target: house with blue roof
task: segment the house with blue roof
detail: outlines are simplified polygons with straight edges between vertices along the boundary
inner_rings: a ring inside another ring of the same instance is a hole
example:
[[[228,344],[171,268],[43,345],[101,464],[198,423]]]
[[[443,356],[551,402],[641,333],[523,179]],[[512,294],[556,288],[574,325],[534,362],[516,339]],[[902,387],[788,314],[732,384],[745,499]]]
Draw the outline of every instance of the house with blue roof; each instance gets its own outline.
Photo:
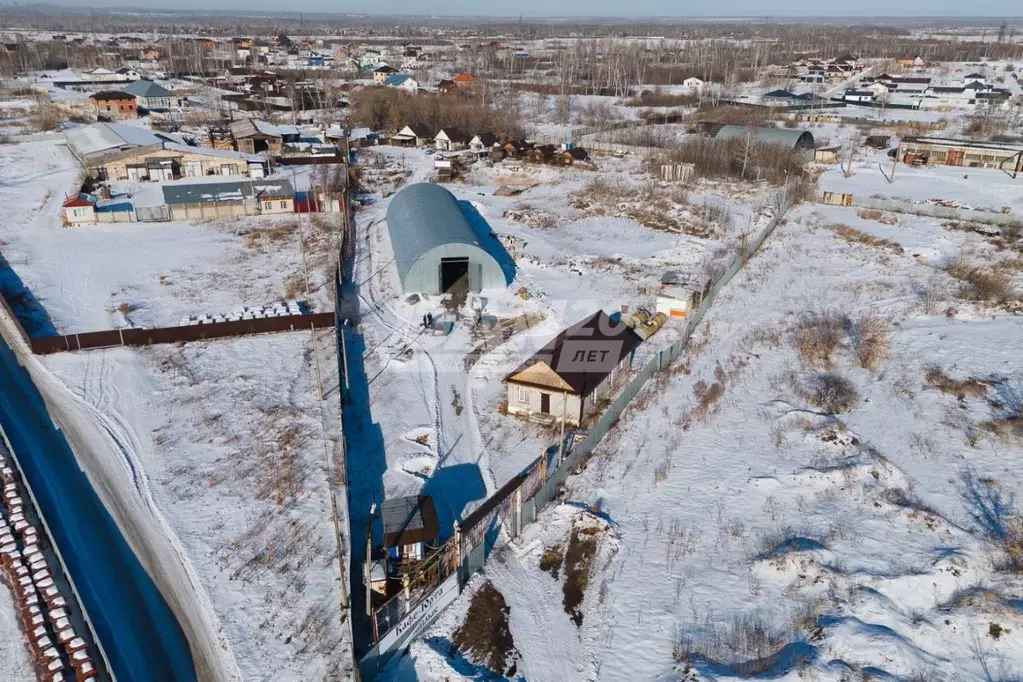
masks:
[[[399,88],[411,93],[417,92],[419,86],[417,81],[407,74],[394,74],[385,79],[384,86]]]

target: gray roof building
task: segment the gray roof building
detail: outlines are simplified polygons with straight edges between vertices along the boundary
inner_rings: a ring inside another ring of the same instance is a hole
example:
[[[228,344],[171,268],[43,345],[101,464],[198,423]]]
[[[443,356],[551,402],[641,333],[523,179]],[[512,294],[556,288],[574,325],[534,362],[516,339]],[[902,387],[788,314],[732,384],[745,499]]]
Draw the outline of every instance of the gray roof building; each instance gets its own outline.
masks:
[[[239,181],[235,182],[198,183],[180,184],[169,184],[162,187],[165,203],[169,205],[179,205],[209,203],[228,201],[237,202],[252,198],[254,193],[251,183]]]
[[[295,195],[291,183],[287,180],[273,177],[259,180],[226,181],[214,182],[192,182],[170,183],[162,187],[165,203],[169,205],[179,205],[224,202],[236,202],[267,197],[291,197]]]
[[[769,127],[756,127],[755,132],[757,141],[764,144],[770,144],[783,145],[795,150],[808,154],[812,157],[815,144],[813,134],[806,130]],[[743,137],[746,133],[747,127],[739,125],[724,125],[715,136],[717,140],[728,140]]]
[[[154,98],[177,97],[174,93],[154,82],[146,79],[141,79],[126,86],[122,91],[142,98]]]
[[[403,188],[392,199],[386,215],[388,230],[395,255],[395,261],[404,292],[439,294],[466,286],[468,290],[476,292],[486,289],[503,289],[506,285],[505,275],[496,259],[482,244],[479,236],[459,203],[449,191],[439,186],[426,183],[417,183]]]
[[[432,498],[428,496],[409,496],[405,497],[386,499],[381,504],[380,511],[384,534],[385,546],[390,547],[408,545],[420,542],[433,545],[438,541],[440,529],[438,518]]]

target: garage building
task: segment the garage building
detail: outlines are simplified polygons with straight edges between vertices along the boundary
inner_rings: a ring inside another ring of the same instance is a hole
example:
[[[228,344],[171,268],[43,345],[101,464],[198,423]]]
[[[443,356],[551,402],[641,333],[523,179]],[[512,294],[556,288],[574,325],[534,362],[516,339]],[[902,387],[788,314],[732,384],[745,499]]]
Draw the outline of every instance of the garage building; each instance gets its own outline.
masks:
[[[485,289],[503,289],[506,285],[505,275],[496,259],[482,244],[479,236],[457,200],[448,190],[433,184],[419,183],[406,186],[394,196],[387,211],[387,225],[403,290],[407,293],[437,294],[462,291],[478,292]]]

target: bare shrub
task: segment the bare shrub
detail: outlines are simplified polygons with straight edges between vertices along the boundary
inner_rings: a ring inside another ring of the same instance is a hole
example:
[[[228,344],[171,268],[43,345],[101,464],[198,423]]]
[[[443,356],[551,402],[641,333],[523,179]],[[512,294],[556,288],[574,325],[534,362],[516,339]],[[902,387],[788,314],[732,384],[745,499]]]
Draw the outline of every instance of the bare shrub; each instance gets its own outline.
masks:
[[[866,313],[861,315],[853,326],[853,340],[857,360],[860,366],[872,372],[876,369],[881,360],[885,358],[890,351],[891,343],[891,326],[888,321],[874,314]]]
[[[793,335],[796,348],[807,365],[830,369],[833,365],[833,354],[842,345],[849,322],[848,317],[836,312],[807,313],[794,328]]]
[[[46,100],[40,100],[36,109],[29,119],[30,126],[33,131],[40,132],[47,132],[61,129],[62,125],[62,118],[60,110],[53,104]]]
[[[925,378],[927,388],[938,390],[947,394],[953,395],[960,400],[964,400],[968,397],[986,397],[991,382],[970,378],[958,380],[950,378],[940,367],[929,367],[926,373]]]
[[[903,250],[902,246],[896,242],[886,239],[873,236],[844,224],[833,224],[828,227],[846,241],[852,243],[856,243],[881,249],[892,251],[893,253],[902,254]]]
[[[284,299],[293,299],[308,294],[308,286],[305,277],[301,275],[291,275],[286,278],[284,282]]]
[[[736,674],[743,676],[753,676],[761,674],[777,665],[780,653],[787,645],[800,637],[791,627],[778,627],[768,622],[759,611],[734,615],[731,620],[715,628],[712,633],[697,640],[679,628],[675,633],[672,656],[678,662],[688,662],[700,658],[726,667]]]
[[[876,209],[859,209],[857,212],[858,217],[862,219],[879,221],[884,215],[883,211]]]
[[[1005,520],[1003,533],[1000,539],[1001,550],[1005,553],[1005,560],[1004,567],[1014,572],[1023,572],[1023,516],[1017,513]]]
[[[624,101],[623,104],[629,107],[693,107],[698,105],[700,101],[699,95],[693,94],[676,94],[643,90],[639,96]]]
[[[948,263],[945,269],[946,273],[963,284],[959,294],[961,298],[974,301],[992,303],[1000,305],[1014,301],[1019,298],[1013,288],[1011,280],[1006,274],[989,267],[975,267],[967,264],[961,259],[954,259]]]
[[[995,397],[990,401],[997,414],[996,418],[982,423],[980,427],[1004,440],[1012,440],[1017,441],[1023,439],[1023,380],[1012,380],[999,381],[995,386]]]
[[[557,580],[564,558],[564,548],[559,544],[545,548],[539,563],[539,568],[548,573]]]
[[[820,372],[798,382],[794,386],[795,392],[806,402],[831,414],[847,412],[853,409],[859,400],[859,393],[852,382],[838,374],[829,372]]]

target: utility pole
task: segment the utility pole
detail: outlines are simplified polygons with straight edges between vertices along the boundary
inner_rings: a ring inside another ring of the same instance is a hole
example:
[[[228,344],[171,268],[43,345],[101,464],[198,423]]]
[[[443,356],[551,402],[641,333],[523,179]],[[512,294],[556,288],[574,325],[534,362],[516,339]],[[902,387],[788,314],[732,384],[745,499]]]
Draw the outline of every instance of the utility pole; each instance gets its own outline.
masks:
[[[371,574],[372,570],[372,525],[376,510],[375,502],[371,507],[369,518],[367,522],[366,545],[365,575],[364,577],[365,587],[366,615],[371,618],[373,614],[372,603]]]
[[[560,429],[558,461],[558,466],[559,470],[563,460],[564,452],[565,426],[567,415],[567,394],[563,389],[562,393],[563,401],[562,399],[563,406]]]

